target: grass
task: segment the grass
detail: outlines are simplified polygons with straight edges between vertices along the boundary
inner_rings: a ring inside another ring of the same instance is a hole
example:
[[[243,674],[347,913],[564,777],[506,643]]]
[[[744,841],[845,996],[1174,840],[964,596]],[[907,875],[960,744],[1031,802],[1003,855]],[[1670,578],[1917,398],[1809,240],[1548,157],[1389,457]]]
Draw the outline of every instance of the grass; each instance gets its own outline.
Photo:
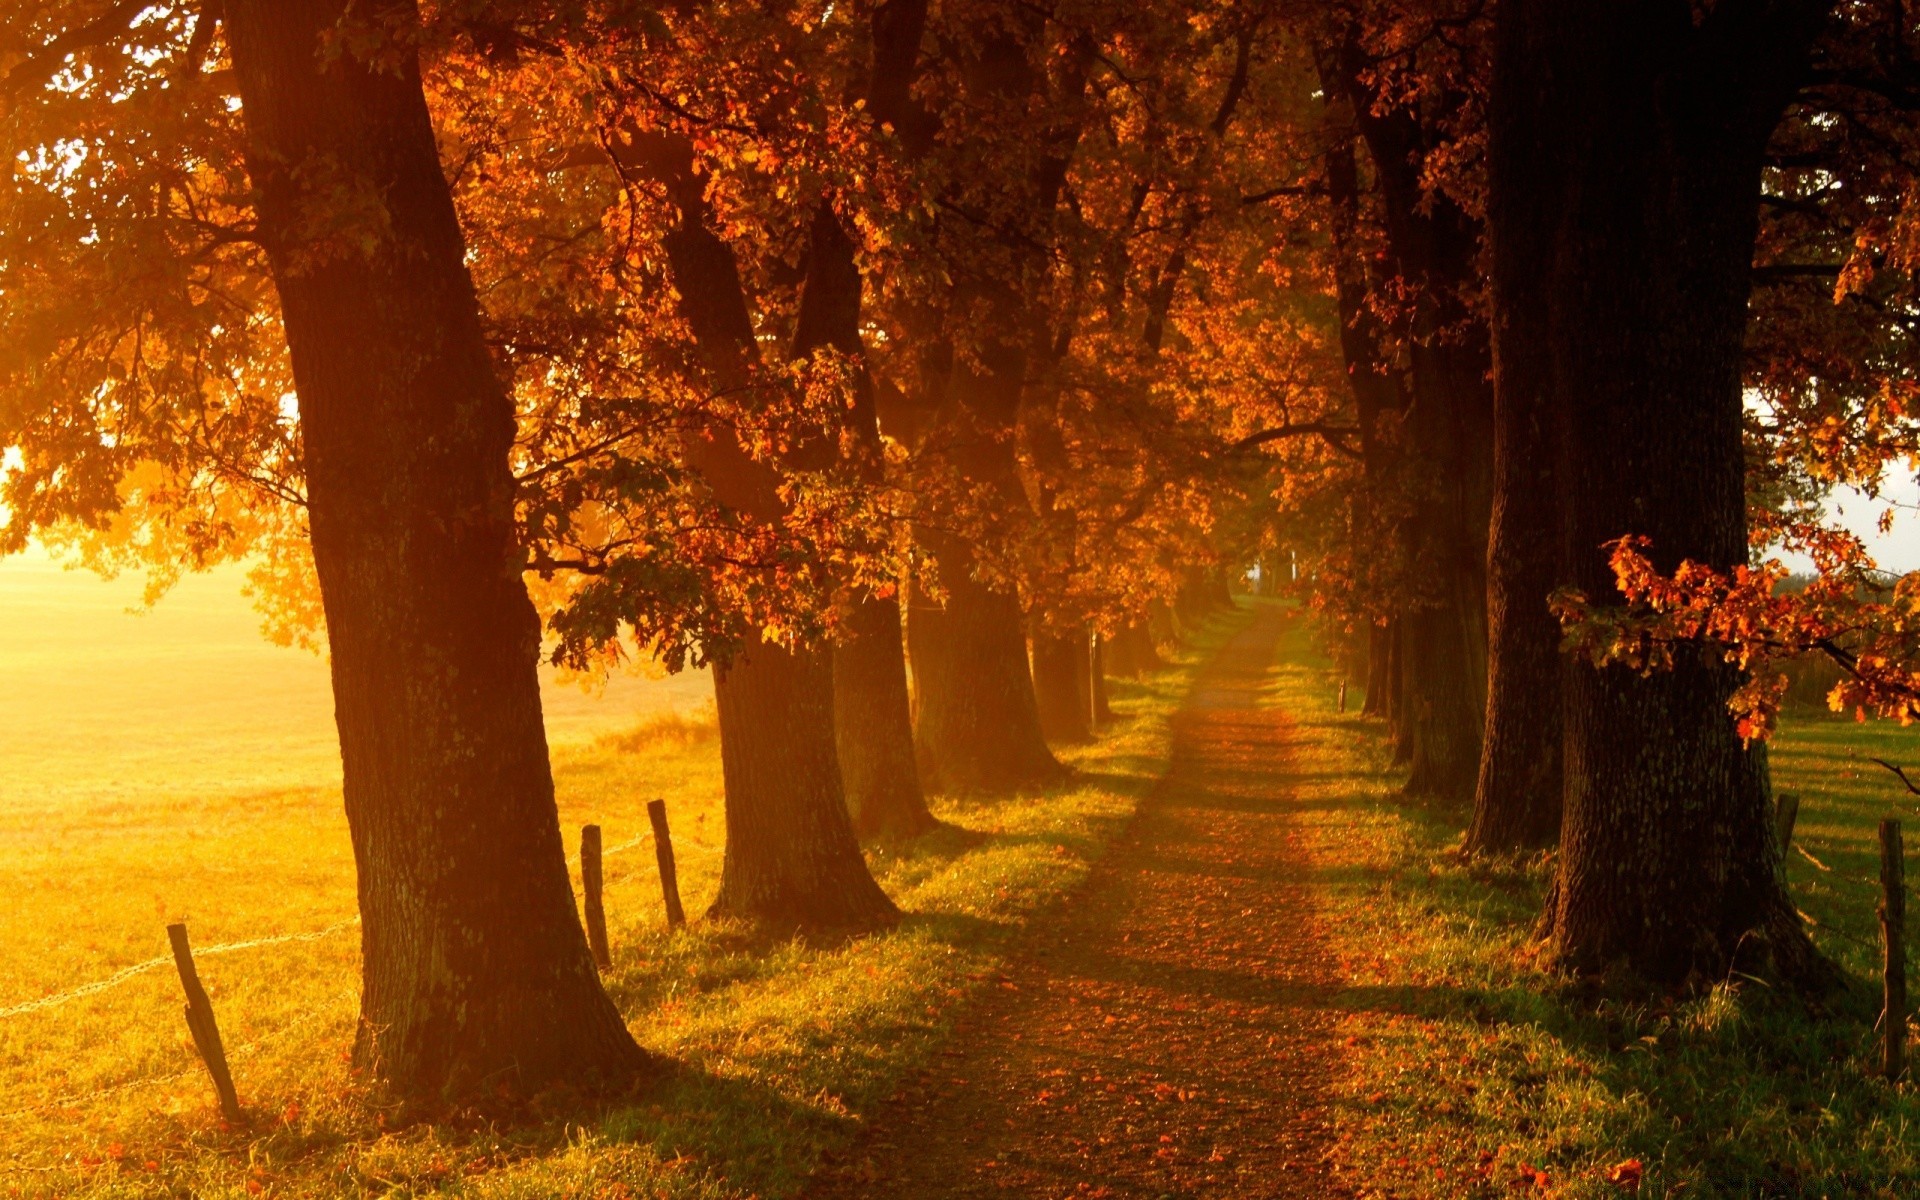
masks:
[[[1893,1087],[1871,1073],[1871,1026],[1878,1012],[1876,924],[1873,892],[1838,877],[1875,875],[1878,817],[1912,810],[1891,776],[1864,758],[1920,762],[1920,732],[1797,713],[1784,722],[1772,758],[1776,785],[1804,796],[1797,837],[1834,875],[1796,856],[1788,868],[1797,901],[1817,922],[1816,939],[1853,977],[1852,993],[1828,1013],[1814,1014],[1755,983],[1734,979],[1701,995],[1664,1002],[1587,992],[1536,967],[1529,930],[1540,903],[1545,863],[1475,864],[1453,855],[1466,814],[1403,800],[1376,721],[1334,711],[1337,678],[1302,633],[1294,633],[1275,666],[1267,701],[1293,714],[1301,740],[1300,816],[1326,889],[1320,920],[1352,986],[1336,1001],[1347,1066],[1338,1090],[1336,1166],[1360,1195],[1370,1197],[1484,1197],[1526,1194],[1565,1197],[1909,1197],[1920,1194],[1920,1094],[1911,1083]]]
[[[718,749],[710,718],[678,710],[554,752],[563,827],[598,821],[608,842],[607,890],[614,963],[607,986],[640,1040],[672,1067],[634,1100],[600,1107],[552,1096],[505,1124],[479,1117],[390,1129],[345,1063],[358,999],[352,868],[335,780],[304,787],[239,788],[188,803],[173,791],[112,787],[101,796],[50,793],[0,835],[0,871],[12,901],[0,923],[0,1011],[164,954],[163,921],[185,915],[200,948],[297,933],[316,937],[206,953],[200,963],[250,1116],[244,1128],[222,1127],[180,1019],[178,985],[167,965],[56,1005],[0,1017],[0,1195],[24,1197],[243,1196],[710,1197],[790,1195],[934,1051],[968,997],[992,980],[1012,938],[1075,887],[1162,772],[1188,667],[1225,633],[1204,635],[1178,668],[1113,690],[1119,720],[1099,743],[1063,755],[1082,770],[1073,783],[1029,796],[935,801],[945,829],[870,853],[874,873],[909,916],[895,932],[837,943],[769,939],[737,924],[699,920],[675,936],[665,934],[650,850],[639,841],[647,799],[666,797],[690,908],[714,892],[722,838]]]

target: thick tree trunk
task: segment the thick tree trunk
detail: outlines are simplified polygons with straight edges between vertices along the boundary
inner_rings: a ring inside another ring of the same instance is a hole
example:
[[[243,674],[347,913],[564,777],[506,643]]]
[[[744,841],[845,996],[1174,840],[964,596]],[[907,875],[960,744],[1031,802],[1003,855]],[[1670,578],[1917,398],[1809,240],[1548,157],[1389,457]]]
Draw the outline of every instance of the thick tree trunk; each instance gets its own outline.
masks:
[[[1215,611],[1216,595],[1211,579],[1212,572],[1205,568],[1190,568],[1186,572],[1176,595],[1173,610],[1183,634],[1198,628]]]
[[[1106,660],[1107,673],[1118,678],[1137,678],[1146,673],[1164,669],[1165,663],[1160,655],[1147,621],[1143,618],[1126,625],[1109,645]]]
[[[1407,666],[1408,618],[1400,615],[1392,620],[1389,650],[1387,718],[1393,763],[1399,764],[1410,762],[1413,754],[1413,727],[1414,715],[1410,710],[1410,697],[1407,683],[1409,671]]]
[[[922,834],[937,824],[926,804],[916,763],[899,604],[895,599],[868,595],[850,604],[846,620],[848,639],[834,649],[834,719],[846,800],[857,836],[903,838]]]
[[[1092,669],[1089,639],[1085,629],[1063,635],[1040,627],[1033,635],[1031,659],[1032,677],[1042,730],[1049,741],[1059,743],[1082,743],[1092,740],[1093,699],[1091,695]]]
[[[1232,573],[1224,566],[1210,570],[1207,577],[1206,598],[1210,609],[1215,612],[1230,611],[1234,606]]]
[[[1389,486],[1395,464],[1378,431],[1381,416],[1407,407],[1402,373],[1392,367],[1381,344],[1384,335],[1379,316],[1367,300],[1377,259],[1358,234],[1360,193],[1353,112],[1338,53],[1330,46],[1321,52],[1319,68],[1331,126],[1324,156],[1336,254],[1336,297],[1342,353],[1360,429],[1363,483],[1356,497],[1349,529],[1354,543],[1350,551],[1356,566],[1389,562],[1402,552],[1396,538],[1387,534],[1375,513],[1375,493]],[[1376,619],[1368,628],[1368,672],[1363,714],[1395,721],[1394,699],[1399,678],[1394,650],[1396,619]],[[1396,604],[1397,597],[1369,597],[1370,601]]]
[[[1179,625],[1169,604],[1162,600],[1149,601],[1145,622],[1149,635],[1149,639],[1158,654],[1158,646],[1165,645],[1177,648],[1182,645]]]
[[[1434,122],[1406,105],[1384,104],[1359,43],[1349,40],[1341,52],[1339,70],[1359,130],[1368,146],[1379,183],[1391,268],[1414,298],[1407,337],[1406,481],[1415,495],[1415,507],[1403,526],[1411,578],[1401,633],[1407,700],[1410,770],[1407,792],[1463,801],[1471,795],[1478,769],[1485,702],[1485,568],[1491,500],[1492,396],[1486,380],[1489,350],[1486,329],[1470,309],[1469,296],[1477,284],[1478,223],[1448,195],[1434,193],[1423,177],[1423,165],[1439,144]],[[1384,374],[1376,364],[1359,364],[1352,373],[1357,390],[1365,376]],[[1430,98],[1437,105],[1465,100],[1443,94]]]
[[[1502,220],[1541,221],[1554,239],[1547,307],[1564,493],[1561,550],[1566,578],[1598,602],[1617,597],[1603,544],[1622,535],[1645,535],[1662,570],[1688,558],[1724,571],[1747,561],[1741,410],[1742,350],[1763,153],[1824,12],[1821,4],[1723,5],[1702,13],[1685,5],[1518,0],[1501,8],[1494,129],[1544,114],[1565,138],[1566,176],[1536,181],[1519,147],[1502,145],[1493,178]],[[1787,896],[1770,820],[1764,759],[1742,745],[1725,704],[1738,676],[1714,654],[1681,650],[1671,672],[1571,665],[1566,678],[1565,804],[1558,877],[1545,924],[1556,960],[1581,971],[1621,964],[1655,982],[1716,981],[1766,960],[1789,977],[1825,974]]]
[[[908,629],[917,704],[915,733],[925,778],[937,789],[965,792],[1003,792],[1058,782],[1066,773],[1046,745],[1028,666],[1023,615],[1016,597],[970,577],[968,553],[958,542],[927,536],[940,564],[946,597],[942,605],[920,596],[910,613]]]
[[[709,915],[741,917],[780,926],[818,928],[869,928],[898,915],[865,866],[844,806],[834,727],[833,657],[823,649],[792,650],[761,642],[714,670],[725,789],[726,848],[720,889]]]
[[[322,47],[349,10],[346,0],[250,0],[224,9],[249,138],[248,160],[280,298],[299,398],[313,548],[328,630],[348,821],[356,857],[363,954],[362,1012],[354,1059],[405,1101],[427,1104],[505,1085],[526,1093],[554,1083],[626,1082],[645,1060],[601,986],[574,908],[550,776],[536,669],[541,629],[523,583],[508,455],[514,432],[513,410],[487,355],[462,241],[412,54],[384,55],[377,66]],[[325,246],[312,242],[335,192],[357,186],[379,201],[381,224]],[[410,3],[380,3],[369,17],[392,16],[403,33],[417,18]]]
[[[1389,714],[1390,692],[1390,672],[1392,668],[1392,628],[1389,623],[1378,622],[1368,626],[1368,644],[1369,654],[1365,701],[1362,708],[1362,715],[1387,718]]]
[[[996,182],[1017,197],[1018,227],[997,235],[1006,259],[998,272],[969,271],[954,290],[952,311],[982,313],[970,353],[955,353],[956,330],[947,330],[938,423],[924,447],[948,462],[959,480],[981,499],[967,535],[922,528],[921,544],[932,554],[946,597],[944,605],[916,602],[908,623],[917,702],[916,741],[927,778],[950,790],[998,790],[1046,784],[1066,776],[1046,746],[1029,673],[1022,603],[1009,571],[1017,524],[1033,515],[1017,464],[1016,439],[1035,329],[1044,323],[1034,297],[1045,268],[1044,238],[1053,221],[1073,139],[1052,126],[1040,133],[1049,150],[1034,159],[1030,172],[1016,172]],[[960,70],[963,89],[973,101],[1003,112],[1034,105],[1048,79],[1035,48],[1046,24],[1038,10],[1010,9],[982,19]],[[1084,79],[1084,63],[1071,90],[1076,101]]]
[[[1409,779],[1404,787],[1408,794],[1431,796],[1445,800],[1463,800],[1471,794],[1478,767],[1484,706],[1483,673],[1473,654],[1477,610],[1465,602],[1467,597],[1453,597],[1454,602],[1415,609],[1405,617],[1406,640]]]

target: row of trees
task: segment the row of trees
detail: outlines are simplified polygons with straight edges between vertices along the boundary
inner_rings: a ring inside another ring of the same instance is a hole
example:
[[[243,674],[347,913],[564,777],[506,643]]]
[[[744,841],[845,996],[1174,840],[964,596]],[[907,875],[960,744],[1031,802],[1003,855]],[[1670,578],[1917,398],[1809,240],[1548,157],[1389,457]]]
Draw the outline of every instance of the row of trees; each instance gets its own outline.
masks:
[[[1371,633],[1369,705],[1389,720],[1413,790],[1472,805],[1468,852],[1558,849],[1542,931],[1557,962],[1583,971],[1621,966],[1669,985],[1759,970],[1815,987],[1832,980],[1789,903],[1773,838],[1764,747],[1792,655],[1826,652],[1847,672],[1832,701],[1910,719],[1916,695],[1908,589],[1888,590],[1858,540],[1825,524],[1821,501],[1839,483],[1872,491],[1913,449],[1912,277],[1905,249],[1914,180],[1916,26],[1902,4],[1769,0],[1611,5],[1503,0],[1495,6],[1391,3],[1346,6],[1323,42],[1321,75],[1369,160],[1357,174],[1335,134],[1326,195],[1352,211],[1340,275],[1347,366],[1368,448],[1344,534],[1327,533],[1317,550],[1324,608]],[[1775,595],[1785,567],[1749,563],[1775,545],[1810,554],[1821,573],[1804,594]]]
[[[1389,719],[1415,791],[1473,801],[1472,850],[1561,846],[1548,927],[1560,960],[1677,981],[1761,956],[1800,979],[1822,974],[1783,891],[1765,812],[1764,700],[1741,668],[1859,625],[1859,552],[1819,526],[1818,495],[1835,480],[1870,484],[1909,448],[1906,236],[1913,33],[1901,6],[1788,0],[1581,2],[1443,0],[845,3],[226,0],[177,4],[10,0],[0,73],[13,165],[0,208],[0,417],[9,549],[41,536],[103,565],[177,571],[245,558],[274,632],[330,650],[366,951],[359,1061],[414,1101],[462,1093],[509,1070],[520,1086],[631,1078],[645,1063],[597,979],[573,912],[539,707],[538,661],[607,670],[634,653],[714,666],[728,838],[715,914],[794,927],[879,928],[898,915],[865,866],[858,838],[924,832],[928,791],[1040,787],[1063,776],[1049,744],[1091,736],[1105,672],[1151,666],[1157,636],[1223,592],[1229,563],[1286,561],[1330,623],[1368,642],[1368,705]],[[1832,580],[1789,613],[1743,573],[1755,539],[1820,548]],[[1553,597],[1590,654],[1564,657]]]
[[[538,662],[606,670],[634,653],[713,666],[726,793],[726,856],[713,914],[791,927],[874,929],[898,915],[867,869],[857,838],[925,831],[928,789],[1007,790],[1063,778],[1048,741],[1086,739],[1104,702],[1096,654],[1150,666],[1157,623],[1194,611],[1261,542],[1268,444],[1311,429],[1338,375],[1319,350],[1322,297],[1289,281],[1311,258],[1266,200],[1301,188],[1289,140],[1242,121],[1298,99],[1267,84],[1272,13],[1230,5],[797,4],[127,3],[13,3],[0,56],[13,161],[0,244],[0,413],[9,549],[39,536],[107,568],[138,564],[165,580],[228,558],[247,560],[273,632],[329,650],[363,921],[362,1019],[355,1058],[403,1098],[425,1103],[510,1079],[518,1088],[631,1079],[645,1060],[599,983],[574,914],[540,712]]]

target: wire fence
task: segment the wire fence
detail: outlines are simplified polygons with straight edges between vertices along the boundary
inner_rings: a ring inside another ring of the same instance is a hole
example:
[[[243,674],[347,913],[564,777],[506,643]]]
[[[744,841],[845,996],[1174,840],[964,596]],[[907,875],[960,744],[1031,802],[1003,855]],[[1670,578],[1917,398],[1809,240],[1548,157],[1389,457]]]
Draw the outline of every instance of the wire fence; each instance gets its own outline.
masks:
[[[171,955],[152,958],[124,968],[105,978],[62,992],[49,995],[0,1009],[0,1020],[27,1014],[107,991],[174,962]],[[271,936],[194,948],[196,957],[229,954],[268,946],[317,941],[359,924],[361,919],[357,916],[317,930]]]
[[[100,979],[66,990],[0,1008],[0,1021],[33,1013],[112,990],[141,976],[173,964],[172,955],[163,955],[132,964]],[[267,936],[194,948],[195,958],[228,954],[271,946],[318,941],[360,924],[360,918],[356,916],[315,930]],[[675,839],[676,851],[691,851],[698,856],[718,856],[724,849],[684,835]],[[653,834],[647,832],[603,849],[603,856],[609,856],[637,848],[653,840]]]
[[[191,1066],[178,1070],[161,1072],[118,1081],[93,1089],[50,1098],[0,1112],[0,1123],[17,1121],[43,1113],[82,1106],[128,1092],[185,1080],[199,1073],[201,1067]],[[136,962],[103,977],[72,988],[0,1008],[0,1021],[26,1016],[110,991],[175,963],[171,954]],[[361,919],[356,916],[315,929],[195,947],[193,953],[196,959],[271,947],[320,941],[360,925]],[[270,1045],[333,1015],[325,1010],[315,1010],[262,1036],[226,1050],[229,1060],[245,1060]],[[723,849],[691,837],[676,840],[676,847],[702,857],[721,855]],[[603,849],[604,857],[640,848],[654,839],[651,830]],[[637,866],[619,878],[639,872]]]
[[[170,954],[131,964],[99,979],[65,990],[0,1008],[0,1021],[37,1013],[89,997],[103,994],[175,963]],[[130,1091],[182,1080],[196,1074],[199,1068],[191,1067],[116,1082],[83,1092],[48,1099],[0,1113],[0,1123],[18,1120],[43,1112],[75,1107]],[[358,915],[314,930],[272,935],[194,948],[195,958],[226,955],[257,949],[320,941],[361,924]],[[233,1059],[246,1059],[268,1043],[277,1041],[326,1017],[325,1011],[315,1011],[257,1039],[229,1049],[228,1056]],[[724,849],[685,836],[677,841],[677,847],[702,857],[722,855]],[[649,831],[603,849],[603,857],[634,850],[653,840],[653,832]],[[627,877],[640,871],[638,866],[616,877]]]
[[[1837,901],[1842,894],[1839,884],[1860,890],[1852,894],[1864,899],[1868,896],[1878,897],[1884,894],[1883,882],[1876,876],[1868,876],[1833,867],[1796,840],[1791,843],[1791,849],[1821,874],[1806,881],[1806,887],[1824,887]],[[1824,936],[1832,937],[1877,954],[1884,948],[1878,941],[1862,937],[1829,921],[1820,920],[1802,909],[1797,909],[1802,919]],[[1907,888],[1908,895],[1913,889]]]

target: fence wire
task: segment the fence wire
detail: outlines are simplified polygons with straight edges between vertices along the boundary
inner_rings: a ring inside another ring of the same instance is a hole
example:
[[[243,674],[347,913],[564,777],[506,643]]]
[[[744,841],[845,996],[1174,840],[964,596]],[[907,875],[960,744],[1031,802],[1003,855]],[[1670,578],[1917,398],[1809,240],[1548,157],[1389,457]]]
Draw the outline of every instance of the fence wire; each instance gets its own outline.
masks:
[[[107,991],[146,973],[173,963],[172,955],[166,955],[136,963],[102,979],[65,991],[0,1009],[0,1020],[34,1012]],[[232,953],[266,946],[317,941],[360,923],[358,916],[317,930],[193,948],[195,958]]]

